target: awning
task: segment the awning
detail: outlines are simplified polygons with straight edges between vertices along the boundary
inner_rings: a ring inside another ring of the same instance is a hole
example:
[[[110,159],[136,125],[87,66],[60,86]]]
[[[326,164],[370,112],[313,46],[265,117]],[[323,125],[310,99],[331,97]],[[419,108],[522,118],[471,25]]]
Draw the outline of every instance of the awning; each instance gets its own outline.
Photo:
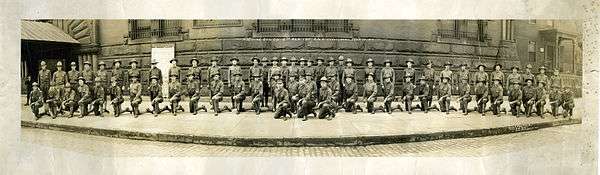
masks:
[[[52,42],[72,43],[76,44],[80,44],[79,42],[54,25],[48,23],[31,21],[21,21],[21,40],[47,41]]]

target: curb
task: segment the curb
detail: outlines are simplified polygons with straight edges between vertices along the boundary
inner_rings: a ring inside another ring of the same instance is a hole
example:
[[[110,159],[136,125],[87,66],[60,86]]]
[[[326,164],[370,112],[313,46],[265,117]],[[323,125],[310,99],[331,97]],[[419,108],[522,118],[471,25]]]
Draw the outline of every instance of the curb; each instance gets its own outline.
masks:
[[[213,136],[206,136],[172,133],[147,133],[135,131],[130,131],[114,129],[106,129],[58,124],[42,123],[31,121],[21,121],[21,126],[23,127],[44,129],[69,132],[92,135],[128,139],[168,142],[189,143],[211,145],[253,147],[317,147],[340,146],[364,146],[380,144],[385,144],[428,141],[446,139],[469,138],[513,133],[536,130],[544,128],[566,125],[581,124],[582,120],[580,118],[574,119],[553,121],[531,124],[525,124],[492,128],[478,129],[455,131],[447,131],[422,134],[393,135],[336,137],[322,138],[314,137],[306,138],[302,137],[294,138],[256,138]]]

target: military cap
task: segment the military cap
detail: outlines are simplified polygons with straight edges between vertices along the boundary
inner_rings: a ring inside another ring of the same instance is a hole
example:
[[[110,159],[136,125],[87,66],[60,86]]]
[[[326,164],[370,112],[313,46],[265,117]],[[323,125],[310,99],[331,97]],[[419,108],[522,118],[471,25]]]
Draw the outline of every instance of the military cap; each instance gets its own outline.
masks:
[[[527,68],[531,69],[532,67],[532,65],[531,64],[527,64],[526,67]]]
[[[61,67],[62,67],[62,62],[60,61],[59,60],[56,64],[56,66]]]
[[[341,55],[338,57],[338,61],[345,61],[344,57]]]
[[[170,74],[169,77],[178,77],[180,75],[176,74]]]
[[[102,65],[106,66],[105,62],[101,61],[100,61],[98,65],[100,65],[98,66]]]
[[[307,60],[305,58],[301,57],[299,61],[302,62],[306,62]]]
[[[131,76],[130,79],[139,79],[139,77],[135,76]]]
[[[328,79],[324,76],[319,79],[322,81],[327,81]]]
[[[219,60],[219,58],[215,56],[214,55],[211,59],[211,62],[218,62]]]
[[[329,57],[329,62],[335,62],[337,60],[335,58],[331,57]]]
[[[45,61],[41,61],[40,64],[41,65],[43,66],[47,64],[46,63]]]
[[[191,57],[190,63],[193,63],[195,61],[198,65],[199,61],[197,58],[193,57],[192,59]]]
[[[70,65],[72,66],[76,66],[76,63],[75,62],[71,62]],[[117,61],[115,61],[116,63],[118,61],[119,63],[120,61],[117,60]]]
[[[235,61],[239,61],[239,59],[237,57],[234,57],[230,58],[230,61],[237,60]]]
[[[88,61],[86,61],[85,60],[84,65],[88,64],[86,65],[90,65],[92,64]]]
[[[323,57],[318,57],[317,56],[316,61],[320,61],[318,60],[324,61]]]
[[[477,67],[477,68],[481,67],[485,68],[487,67],[483,64],[479,64]]]
[[[540,69],[544,69],[545,71],[546,67],[542,66],[538,69],[542,70]]]
[[[346,58],[346,63],[353,63],[353,60],[349,58],[347,60]]]
[[[369,76],[374,76],[374,73],[372,72],[370,72],[366,75]]]
[[[172,58],[169,62],[170,63],[177,62],[177,59],[176,58]]]
[[[253,62],[255,60],[259,62],[262,61],[257,57],[252,57],[251,60]]]
[[[79,75],[78,80],[84,80],[85,82],[85,78],[81,76],[80,77]]]
[[[241,76],[243,74],[241,72],[237,72],[232,75],[234,76]]]
[[[375,61],[371,58],[368,58],[366,62],[369,63],[369,62],[373,63]]]
[[[442,81],[443,79],[447,79],[450,80],[450,77],[441,77]]]
[[[271,61],[279,61],[277,57],[273,57]]]
[[[452,64],[448,61],[443,65],[445,66],[449,65],[452,66]]]
[[[405,61],[406,63],[411,62],[413,65],[414,63],[413,59],[409,59]]]
[[[212,74],[213,78],[215,76],[220,76],[220,71],[219,71],[214,74]]]
[[[276,80],[277,84],[283,84],[283,79],[281,78],[277,78]]]
[[[268,58],[266,57],[262,57],[261,61],[264,62],[268,62]]]
[[[130,64],[136,63],[137,65],[138,61],[136,59],[132,59],[129,63]]]
[[[499,66],[501,70],[503,67],[503,65],[499,63],[498,63],[494,65],[494,68],[498,66]]]
[[[528,78],[524,80],[526,81],[525,82],[529,81],[533,82],[533,79],[529,78]]]
[[[287,61],[289,60],[285,57],[283,57],[282,56],[281,61]]]
[[[520,67],[517,65],[515,65],[511,67],[511,70],[515,69],[520,70]]]
[[[151,76],[150,79],[150,80],[154,79],[158,80],[160,78],[158,76],[154,75],[155,76]],[[189,74],[192,75],[194,74]]]
[[[38,86],[38,83],[37,82],[33,82],[32,85],[33,86]]]
[[[384,61],[384,65],[386,63],[391,63],[393,62],[389,59],[387,59]]]
[[[298,61],[295,57],[291,57],[290,62],[297,62]]]

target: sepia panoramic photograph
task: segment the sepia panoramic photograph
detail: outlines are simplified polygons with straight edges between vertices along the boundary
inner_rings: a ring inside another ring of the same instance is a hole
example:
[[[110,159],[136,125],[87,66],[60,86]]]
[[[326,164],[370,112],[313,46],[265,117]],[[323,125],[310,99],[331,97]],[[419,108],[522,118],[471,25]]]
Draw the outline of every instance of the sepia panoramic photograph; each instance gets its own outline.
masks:
[[[338,18],[236,16],[232,17],[142,17],[131,14],[126,18],[61,16],[24,16],[18,19],[15,52],[14,65],[0,65],[0,71],[18,74],[0,82],[0,87],[8,83],[17,87],[2,105],[15,106],[16,144],[6,150],[17,156],[12,162],[15,170],[0,170],[0,174],[499,174],[597,174],[597,94],[594,43],[598,27],[586,19],[536,16],[528,18],[488,16],[470,19],[461,17],[423,19],[342,17]],[[212,14],[212,9],[201,13]]]

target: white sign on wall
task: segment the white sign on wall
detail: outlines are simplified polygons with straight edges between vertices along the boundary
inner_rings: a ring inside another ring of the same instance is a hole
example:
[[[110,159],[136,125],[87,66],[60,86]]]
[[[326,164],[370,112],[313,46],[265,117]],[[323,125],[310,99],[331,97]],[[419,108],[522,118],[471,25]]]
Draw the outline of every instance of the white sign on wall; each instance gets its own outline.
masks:
[[[163,96],[167,97],[168,95],[168,84],[167,84],[169,79],[168,74],[168,70],[170,66],[169,60],[170,61],[175,56],[175,52],[174,47],[168,47],[164,48],[152,48],[151,53],[151,61],[156,61],[158,62],[156,66],[161,70],[163,82],[163,87],[162,85],[163,91]]]

